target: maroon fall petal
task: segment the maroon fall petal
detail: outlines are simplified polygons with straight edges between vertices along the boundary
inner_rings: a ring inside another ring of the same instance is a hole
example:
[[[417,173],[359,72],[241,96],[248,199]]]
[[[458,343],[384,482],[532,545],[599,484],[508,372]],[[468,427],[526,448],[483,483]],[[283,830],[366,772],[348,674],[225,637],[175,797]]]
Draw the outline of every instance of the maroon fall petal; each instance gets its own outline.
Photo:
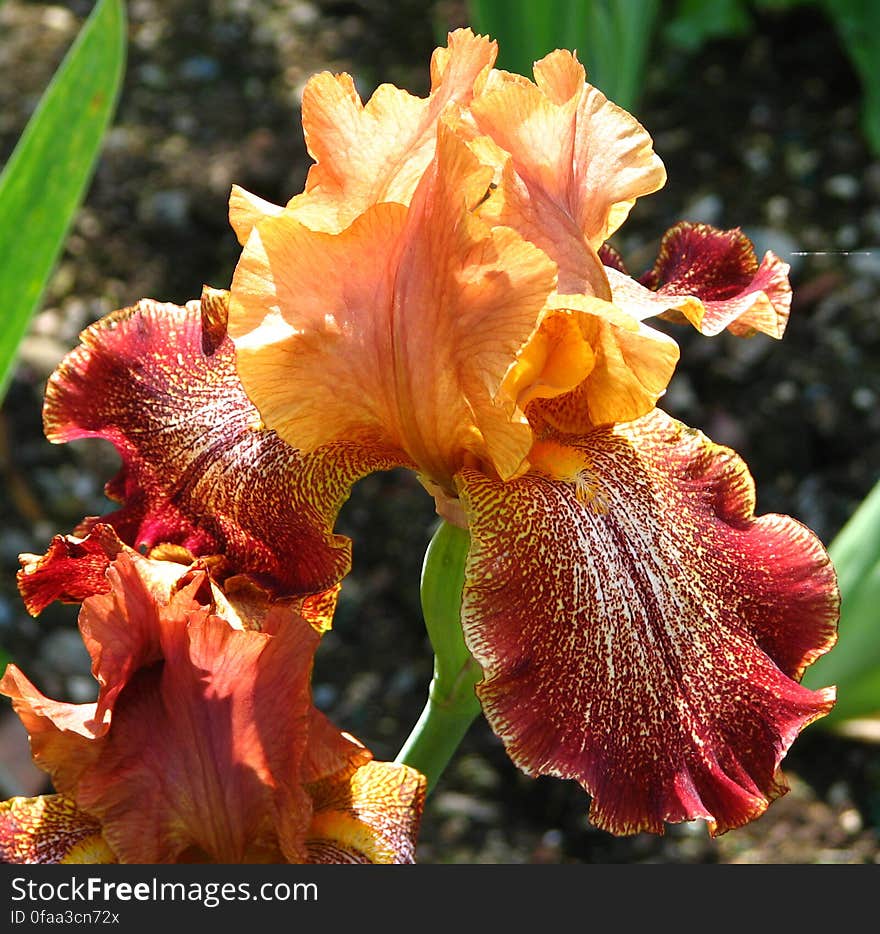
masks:
[[[142,299],[137,305],[112,313],[83,332],[81,346],[69,353],[49,382],[44,410],[45,434],[54,443],[95,436],[112,442],[122,458],[123,468],[106,486],[107,495],[124,505],[106,517],[87,519],[77,531],[86,532],[98,522],[110,523],[125,543],[141,549],[167,543],[183,546],[194,555],[224,554],[233,571],[247,573],[278,596],[326,591],[346,574],[350,565],[350,540],[332,533],[332,525],[354,482],[367,473],[393,465],[381,455],[342,441],[306,456],[291,448],[274,433],[263,428],[236,375],[234,346],[225,334],[223,316],[207,315],[204,329],[199,301],[179,306]],[[216,312],[219,292],[205,307]]]
[[[593,797],[590,815],[596,825],[613,833],[662,832],[664,823],[703,818],[714,835],[752,820],[787,789],[777,767],[800,730],[832,708],[834,688],[811,692],[797,683],[805,667],[834,645],[839,598],[833,568],[821,544],[806,527],[786,516],[754,517],[753,481],[741,459],[657,410],[634,423],[598,430],[569,444],[545,442],[532,459],[544,469],[504,484],[467,469],[459,475],[471,536],[462,607],[466,640],[485,677],[477,689],[487,718],[516,764],[526,772],[576,779]]]
[[[789,266],[768,250],[759,265],[751,240],[739,229],[721,230],[705,224],[681,222],[665,233],[655,265],[637,280],[630,278],[611,254],[605,259],[613,300],[622,308],[640,319],[655,314],[677,321],[688,320],[705,335],[715,335],[726,329],[738,336],[748,336],[759,331],[777,339],[783,335],[789,317],[792,293],[788,278]]]

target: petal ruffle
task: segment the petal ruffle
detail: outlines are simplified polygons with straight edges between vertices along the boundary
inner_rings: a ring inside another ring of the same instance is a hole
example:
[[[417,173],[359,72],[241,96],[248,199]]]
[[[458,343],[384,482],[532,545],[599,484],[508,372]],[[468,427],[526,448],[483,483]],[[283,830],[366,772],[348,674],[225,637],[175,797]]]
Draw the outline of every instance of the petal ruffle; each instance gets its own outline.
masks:
[[[394,450],[437,482],[451,488],[453,475],[464,462],[484,462],[504,477],[517,471],[532,442],[527,420],[497,401],[505,373],[536,326],[545,301],[555,286],[555,264],[509,228],[492,229],[469,212],[485,192],[489,173],[453,133],[441,125],[436,158],[425,174],[409,208],[396,204],[373,205],[342,233],[333,235],[310,230],[287,214],[262,220],[252,234],[236,269],[231,292],[229,327],[236,344],[239,375],[267,425],[294,446],[307,451],[343,438]]]
[[[78,809],[73,801],[61,795],[46,795],[33,798],[16,797],[0,803],[0,863],[13,864],[110,864],[116,862],[116,858],[102,837],[99,823]]]
[[[480,211],[494,222],[512,226],[547,252],[560,266],[560,291],[582,292],[588,284],[591,293],[608,299],[596,251],[623,222],[638,197],[660,189],[666,180],[665,169],[653,150],[650,136],[632,116],[609,101],[599,90],[585,83],[585,71],[572,52],[557,50],[535,64],[536,85],[520,80],[490,80],[486,92],[474,99],[470,109],[478,128],[511,156],[499,187]]]
[[[577,779],[593,797],[590,816],[597,825],[614,833],[662,832],[663,822],[705,818],[715,834],[756,818],[786,787],[777,767],[799,731],[833,706],[834,688],[811,692],[796,683],[806,666],[831,647],[836,639],[838,596],[833,568],[819,541],[799,522],[777,514],[754,518],[754,487],[744,463],[733,453],[658,411],[630,425],[597,431],[567,446],[548,441],[535,446],[534,472],[503,485],[468,469],[459,478],[472,538],[463,599],[463,622],[467,643],[485,675],[478,689],[487,717],[513,759],[525,772]]]
[[[284,212],[284,208],[267,201],[236,185],[232,185],[229,203],[229,216],[230,224],[235,232],[240,244],[244,246],[254,226],[267,216],[276,216]]]
[[[19,560],[23,566],[17,575],[18,588],[30,615],[37,616],[50,604],[57,600],[67,603],[80,603],[89,596],[109,590],[106,573],[111,562],[125,547],[110,525],[97,524],[86,537],[55,535],[45,555],[21,554]]]
[[[662,240],[655,266],[636,281],[617,269],[605,267],[615,304],[639,318],[662,314],[673,320],[688,320],[705,335],[713,336],[726,329],[739,337],[761,332],[775,338],[782,338],[789,316],[792,294],[788,278],[790,266],[768,251],[759,265],[752,243],[740,229],[722,230],[707,225],[682,222],[667,231]]]
[[[298,221],[315,230],[338,233],[372,205],[387,202],[408,204],[435,152],[437,124],[442,111],[453,102],[465,108],[496,58],[497,43],[463,28],[449,34],[447,48],[436,49],[431,64],[431,93],[425,100],[387,83],[379,86],[365,106],[361,101],[350,75],[323,73],[311,78],[303,91],[302,120],[309,153],[316,160],[309,172],[304,193],[293,198],[287,205]]]
[[[54,443],[95,436],[112,442],[123,459],[122,471],[107,485],[107,496],[125,505],[102,519],[88,519],[77,531],[86,531],[97,521],[109,522],[127,545],[149,548],[160,543],[180,544],[196,555],[224,553],[232,571],[247,573],[279,595],[325,591],[343,577],[350,567],[350,541],[330,531],[353,483],[363,475],[392,465],[380,454],[345,443],[307,457],[293,450],[271,431],[264,430],[236,375],[233,342],[224,336],[222,317],[203,329],[199,302],[182,307],[147,300],[113,313],[82,332],[82,345],[69,354],[49,381],[44,411],[45,433]],[[214,292],[205,305],[213,313],[224,295]]]
[[[310,863],[414,863],[417,836],[426,793],[426,780],[420,773],[404,765],[384,762],[371,762],[361,768],[349,779],[330,778],[309,787],[314,803],[314,813],[307,843]]]

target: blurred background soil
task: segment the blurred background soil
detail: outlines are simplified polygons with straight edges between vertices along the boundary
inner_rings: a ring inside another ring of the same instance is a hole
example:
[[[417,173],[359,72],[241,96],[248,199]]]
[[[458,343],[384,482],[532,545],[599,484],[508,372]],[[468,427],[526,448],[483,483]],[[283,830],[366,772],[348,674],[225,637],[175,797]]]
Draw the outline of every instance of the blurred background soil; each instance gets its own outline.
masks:
[[[95,694],[72,607],[52,607],[34,621],[23,610],[13,581],[20,552],[43,552],[54,532],[67,532],[83,517],[109,510],[101,490],[118,465],[114,452],[101,441],[52,446],[42,436],[41,401],[46,379],[86,324],[143,296],[182,303],[199,295],[202,285],[228,286],[239,249],[225,216],[233,182],[279,204],[301,190],[309,163],[299,121],[300,90],[311,73],[324,69],[352,72],[365,99],[382,80],[425,94],[436,23],[452,27],[468,22],[464,6],[456,3],[304,0],[129,0],[129,62],[123,96],[91,188],[27,341],[0,420],[0,643],[48,696],[82,702]],[[744,228],[761,251],[770,248],[792,264],[793,310],[785,340],[707,338],[675,328],[683,358],[662,407],[743,455],[757,480],[758,512],[787,512],[811,526],[827,544],[878,478],[880,455],[880,166],[859,132],[859,84],[828,23],[816,11],[763,14],[749,38],[711,42],[695,55],[657,56],[650,63],[644,99],[637,110],[669,172],[665,189],[640,201],[613,242],[635,274],[652,264],[660,235],[679,218]],[[880,861],[880,747],[862,738],[836,738],[815,725],[803,733],[782,765],[793,789],[754,824],[712,840],[701,822],[674,827],[665,835],[616,838],[589,826],[587,797],[575,783],[520,775],[485,723],[476,722],[428,803],[419,850],[420,862],[523,863],[859,863]],[[361,481],[343,511],[337,528],[354,539],[354,569],[345,582],[335,629],[324,638],[315,670],[315,703],[384,758],[393,758],[422,709],[432,663],[418,602],[419,565],[434,524],[433,504],[410,474],[393,471]],[[51,4],[8,0],[0,8],[0,164],[5,159],[92,2]],[[0,713],[0,796],[47,791],[43,775],[30,766],[23,733],[6,705]]]

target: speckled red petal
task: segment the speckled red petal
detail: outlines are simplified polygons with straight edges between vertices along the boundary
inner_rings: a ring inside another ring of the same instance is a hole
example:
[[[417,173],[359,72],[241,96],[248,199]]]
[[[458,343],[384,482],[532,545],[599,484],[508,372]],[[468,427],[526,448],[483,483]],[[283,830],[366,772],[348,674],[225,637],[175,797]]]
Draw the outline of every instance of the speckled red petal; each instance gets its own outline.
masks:
[[[55,535],[45,555],[24,554],[19,557],[22,567],[17,576],[18,589],[30,614],[37,616],[48,605],[56,600],[69,603],[80,603],[89,596],[109,590],[106,573],[112,561],[124,547],[112,527],[98,523],[86,537]]]
[[[272,432],[264,430],[236,375],[234,349],[219,320],[203,331],[199,302],[190,302],[184,307],[147,300],[109,315],[82,333],[82,345],[67,356],[49,382],[44,411],[46,434],[54,443],[95,436],[112,442],[122,456],[123,468],[106,488],[109,496],[125,505],[101,520],[87,519],[79,531],[87,531],[97,520],[111,524],[125,543],[140,548],[168,542],[184,546],[196,555],[223,553],[234,570],[247,573],[278,595],[326,591],[347,573],[350,563],[350,541],[330,531],[355,479],[390,465],[382,455],[343,442],[307,457],[292,449]]]
[[[534,473],[502,485],[467,469],[459,477],[472,538],[463,602],[465,637],[485,676],[478,690],[486,715],[514,761],[528,773],[577,779],[592,796],[591,819],[615,834],[663,830],[664,823],[704,817],[715,834],[754,819],[786,788],[778,766],[799,730],[832,708],[834,688],[813,692],[796,683],[804,668],[835,643],[838,609],[836,578],[824,548],[808,529],[785,515],[753,516],[754,490],[747,468],[734,453],[657,411],[631,425],[599,430],[569,446],[549,443],[532,459],[555,471],[555,478]]]
[[[688,320],[704,334],[712,336],[726,329],[739,336],[748,336],[759,331],[778,339],[782,337],[789,317],[792,294],[788,276],[790,266],[768,251],[759,265],[751,240],[740,229],[720,230],[709,225],[682,222],[667,231],[662,240],[658,257],[653,267],[637,281],[612,268],[606,269],[614,301],[637,317],[660,314],[673,320]]]
[[[0,803],[0,863],[13,864],[107,864],[116,862],[115,856],[101,836],[99,823],[76,807],[73,801],[61,795],[46,795],[33,798],[16,797]]]

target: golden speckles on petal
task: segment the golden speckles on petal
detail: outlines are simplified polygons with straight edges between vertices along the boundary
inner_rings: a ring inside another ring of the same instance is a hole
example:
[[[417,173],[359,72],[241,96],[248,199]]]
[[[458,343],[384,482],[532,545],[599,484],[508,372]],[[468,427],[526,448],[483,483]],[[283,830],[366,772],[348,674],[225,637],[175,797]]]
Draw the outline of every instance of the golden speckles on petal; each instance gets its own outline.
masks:
[[[311,862],[329,862],[414,863],[415,845],[426,793],[426,780],[418,771],[400,764],[374,761],[364,765],[350,776],[334,777],[315,784],[310,789],[315,807],[307,843]],[[348,854],[347,859],[339,859],[344,854]]]
[[[93,818],[78,809],[72,800],[61,795],[46,795],[33,798],[16,797],[0,803],[0,862],[11,864],[107,864],[116,862],[115,856],[101,836],[100,824]]]
[[[778,766],[799,731],[833,706],[835,690],[809,691],[797,683],[805,667],[835,643],[838,597],[834,571],[820,542],[803,525],[785,516],[754,517],[754,488],[746,467],[736,455],[657,411],[637,421],[559,442],[544,439],[532,452],[533,471],[506,484],[467,469],[458,478],[471,535],[462,610],[465,639],[485,678],[477,689],[487,718],[515,763],[528,773],[577,779],[593,797],[590,814],[594,824],[615,833],[662,832],[665,823],[704,818],[716,834],[757,817],[785,788]]]

